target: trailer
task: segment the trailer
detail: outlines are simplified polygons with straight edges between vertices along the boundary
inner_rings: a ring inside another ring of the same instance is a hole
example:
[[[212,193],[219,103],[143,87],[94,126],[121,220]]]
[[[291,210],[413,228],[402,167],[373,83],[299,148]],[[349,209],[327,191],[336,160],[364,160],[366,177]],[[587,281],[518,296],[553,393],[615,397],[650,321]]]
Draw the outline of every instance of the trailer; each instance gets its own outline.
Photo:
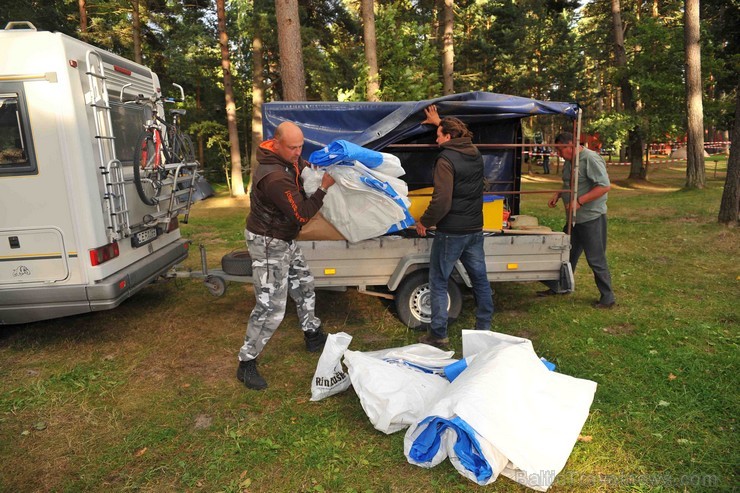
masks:
[[[270,138],[278,124],[290,120],[303,128],[305,140],[303,157],[339,138],[398,156],[406,173],[403,178],[412,191],[432,186],[432,165],[439,150],[435,142],[435,128],[419,123],[424,120],[423,109],[436,103],[441,116],[455,116],[465,122],[474,133],[474,142],[483,153],[485,169],[485,193],[504,196],[507,209],[514,215],[519,215],[523,150],[528,148],[523,136],[521,119],[537,115],[561,115],[577,136],[579,130],[581,109],[574,103],[547,102],[484,92],[473,92],[418,102],[361,103],[319,102],[277,102],[263,105],[263,126],[266,138]],[[330,290],[356,289],[362,293],[393,300],[400,320],[411,328],[425,328],[432,318],[428,276],[428,266],[433,234],[423,238],[417,236],[414,230],[405,230],[393,234],[352,243],[348,241],[298,239],[313,274],[316,288]],[[574,287],[573,272],[569,261],[570,243],[569,228],[564,232],[506,229],[500,227],[485,232],[484,245],[489,282],[558,280],[571,291]],[[251,282],[248,253],[240,252],[222,260],[222,269],[209,269],[201,249],[201,271],[182,275],[203,278],[210,293],[218,296],[224,293],[227,281]],[[471,288],[471,282],[462,264],[458,261],[448,288],[450,318],[456,318],[461,311],[463,289]]]
[[[148,68],[65,35],[38,31],[29,22],[10,22],[0,34],[0,158],[0,325],[25,323],[115,307],[187,257],[189,241],[180,236],[178,215],[187,220],[198,163],[193,160],[161,163],[156,193],[146,204],[136,192],[142,185],[141,171],[134,162],[143,131],[159,124],[152,114],[165,115],[159,77]]]

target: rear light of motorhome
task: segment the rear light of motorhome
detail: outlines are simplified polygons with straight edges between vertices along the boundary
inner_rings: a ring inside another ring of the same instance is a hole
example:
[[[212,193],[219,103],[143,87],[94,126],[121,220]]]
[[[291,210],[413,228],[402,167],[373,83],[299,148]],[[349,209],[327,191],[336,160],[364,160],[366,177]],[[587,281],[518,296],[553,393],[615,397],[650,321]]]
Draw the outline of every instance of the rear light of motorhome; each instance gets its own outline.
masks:
[[[166,231],[168,233],[173,231],[179,228],[179,221],[177,216],[174,216],[169,222]]]
[[[119,256],[119,248],[118,243],[114,241],[114,242],[108,244],[97,248],[89,250],[91,262],[92,266],[96,266],[108,261]]]
[[[129,76],[132,74],[131,70],[115,65],[113,67],[115,71]]]

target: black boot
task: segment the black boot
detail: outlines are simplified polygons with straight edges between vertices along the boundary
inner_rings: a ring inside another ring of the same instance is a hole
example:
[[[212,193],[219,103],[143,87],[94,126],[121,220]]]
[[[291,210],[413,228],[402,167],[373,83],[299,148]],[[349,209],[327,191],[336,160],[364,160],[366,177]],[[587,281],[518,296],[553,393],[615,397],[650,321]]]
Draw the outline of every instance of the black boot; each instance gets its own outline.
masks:
[[[319,328],[318,329],[304,332],[304,338],[306,346],[307,351],[312,352],[316,352],[322,349],[327,339],[327,335]]]
[[[256,360],[253,359],[248,361],[240,361],[237,371],[237,379],[247,387],[254,390],[262,390],[268,387],[267,383],[257,370],[256,364]]]

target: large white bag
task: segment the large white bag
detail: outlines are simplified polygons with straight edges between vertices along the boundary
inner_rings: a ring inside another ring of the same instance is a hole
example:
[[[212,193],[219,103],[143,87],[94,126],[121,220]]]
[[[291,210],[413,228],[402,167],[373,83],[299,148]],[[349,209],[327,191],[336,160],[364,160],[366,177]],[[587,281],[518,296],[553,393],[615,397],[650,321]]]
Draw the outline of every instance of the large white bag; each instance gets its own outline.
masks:
[[[337,183],[328,190],[321,211],[322,215],[351,243],[383,235],[396,225],[403,225],[410,217],[408,213],[408,186],[400,179],[370,170],[357,161],[352,165],[334,165],[326,168]],[[302,172],[302,180],[307,193],[312,195],[319,186],[325,170],[306,167]],[[367,185],[363,178],[379,183],[385,183],[397,194],[395,199],[385,192]]]
[[[359,352],[347,350],[344,356],[344,362],[348,369],[352,384],[364,410],[373,426],[383,433],[390,434],[403,429],[419,420],[425,409],[435,402],[449,384],[447,380],[435,374],[422,372],[407,366],[401,365]]]
[[[444,375],[444,369],[459,360],[452,358],[454,351],[445,351],[430,345],[419,343],[407,345],[407,346],[390,348],[374,351],[364,352],[365,355],[384,360],[389,363],[407,367],[428,373],[434,373],[440,375]]]
[[[322,353],[318,361],[316,370],[312,380],[311,393],[312,394],[311,401],[317,401],[346,390],[352,383],[344,371],[341,363],[341,359],[348,347],[352,339],[352,336],[343,332],[333,334],[328,334]]]
[[[587,417],[596,388],[596,382],[575,378],[549,371],[535,354],[528,340],[488,331],[463,331],[464,354],[470,358],[470,364],[445,390],[436,402],[426,410],[421,420],[411,426],[405,436],[404,451],[410,463],[429,468],[450,456],[454,467],[463,475],[481,485],[492,483],[500,473],[539,491],[546,491],[565,464]],[[477,446],[464,450],[462,445],[472,444]],[[474,354],[468,348],[471,344],[476,349]]]

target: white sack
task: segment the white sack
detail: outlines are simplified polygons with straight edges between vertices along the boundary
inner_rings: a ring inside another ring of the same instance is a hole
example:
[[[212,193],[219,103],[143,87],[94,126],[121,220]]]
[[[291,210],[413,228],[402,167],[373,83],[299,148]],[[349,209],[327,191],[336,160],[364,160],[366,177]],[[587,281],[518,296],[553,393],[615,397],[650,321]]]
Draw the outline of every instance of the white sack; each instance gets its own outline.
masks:
[[[330,396],[341,392],[349,388],[351,382],[341,365],[341,358],[352,340],[352,336],[343,332],[333,334],[328,334],[324,348],[317,364],[317,367],[312,380],[311,391],[312,396],[310,401],[317,401]]]
[[[596,388],[596,382],[575,378],[549,371],[535,354],[528,340],[486,331],[463,331],[464,354],[471,356],[472,351],[465,346],[473,345],[477,351],[469,366],[448,386],[444,393],[425,413],[424,417],[433,416],[449,419],[460,418],[471,427],[480,438],[481,448],[493,471],[493,475],[486,481],[477,480],[454,459],[453,464],[464,475],[480,484],[492,483],[499,473],[537,490],[546,491],[565,464],[587,417]],[[416,463],[408,456],[414,441],[421,431],[417,423],[409,428],[405,438],[404,452],[411,463]],[[449,451],[457,438],[448,429],[443,437],[442,447]],[[433,461],[442,460],[438,452]],[[504,467],[501,456],[509,460]]]
[[[457,359],[452,358],[454,351],[445,351],[435,347],[425,344],[417,343],[401,347],[391,348],[376,351],[364,352],[365,355],[380,359],[392,364],[414,368],[430,373],[434,373],[442,375],[444,368],[458,361]]]
[[[449,384],[448,380],[436,375],[422,372],[406,367],[393,364],[361,352],[347,350],[344,355],[344,363],[347,367],[353,387],[359,398],[364,411],[375,428],[383,433],[390,434],[403,429],[419,420],[425,409],[435,402]]]
[[[348,241],[355,242],[383,235],[394,225],[406,219],[406,212],[391,197],[362,183],[360,177],[367,176],[389,183],[403,200],[407,208],[410,203],[408,199],[408,185],[401,180],[369,169],[356,161],[353,166],[333,165],[327,168],[336,182],[328,191],[321,209],[322,214]],[[307,167],[302,172],[302,178],[305,190],[309,195],[314,193],[319,187],[324,170]]]
[[[382,173],[385,175],[397,178],[404,175],[405,171],[402,167],[400,160],[397,156],[387,153],[380,152],[383,157],[383,163],[371,169],[377,172]]]

